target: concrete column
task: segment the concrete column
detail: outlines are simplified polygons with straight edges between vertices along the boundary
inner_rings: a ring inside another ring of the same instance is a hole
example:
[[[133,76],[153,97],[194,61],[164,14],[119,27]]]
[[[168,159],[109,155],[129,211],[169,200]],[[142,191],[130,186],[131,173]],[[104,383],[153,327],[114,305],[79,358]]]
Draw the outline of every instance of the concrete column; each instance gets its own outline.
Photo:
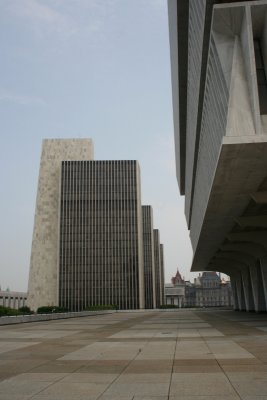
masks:
[[[236,288],[238,303],[238,308],[241,312],[242,311],[246,310],[246,306],[244,292],[242,280],[241,274],[239,272],[236,276]]]
[[[230,277],[231,281],[231,285],[233,296],[234,310],[239,310],[239,303],[237,293],[236,279],[234,275],[231,275]]]
[[[257,312],[261,312],[266,311],[266,304],[265,300],[263,282],[262,275],[261,266],[259,262],[257,262],[257,264],[253,266],[251,266],[249,270],[250,272],[252,288],[254,298],[255,310]]]
[[[261,270],[263,285],[264,292],[265,298],[265,304],[267,309],[267,256],[266,256],[260,259],[261,269]]]
[[[255,307],[253,294],[252,289],[251,279],[250,275],[249,270],[248,268],[243,268],[241,272],[243,286],[244,294],[245,299],[246,311],[255,311]]]

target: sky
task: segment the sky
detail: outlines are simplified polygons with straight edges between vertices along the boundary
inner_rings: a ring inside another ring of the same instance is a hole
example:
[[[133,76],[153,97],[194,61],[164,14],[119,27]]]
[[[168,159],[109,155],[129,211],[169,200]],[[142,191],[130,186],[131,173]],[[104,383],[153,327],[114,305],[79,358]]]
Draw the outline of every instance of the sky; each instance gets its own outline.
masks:
[[[193,280],[194,275],[189,273],[192,257],[192,251],[184,215],[184,198],[179,195],[175,172],[170,63],[167,8],[167,0],[1,0],[0,5],[0,193],[0,286],[4,289],[23,291],[27,289],[35,205],[42,138],[93,138],[96,160],[135,159],[140,162],[142,185],[142,204],[152,204],[154,213],[154,227],[160,229],[160,236],[165,248],[165,279],[168,283],[178,268],[184,278]]]

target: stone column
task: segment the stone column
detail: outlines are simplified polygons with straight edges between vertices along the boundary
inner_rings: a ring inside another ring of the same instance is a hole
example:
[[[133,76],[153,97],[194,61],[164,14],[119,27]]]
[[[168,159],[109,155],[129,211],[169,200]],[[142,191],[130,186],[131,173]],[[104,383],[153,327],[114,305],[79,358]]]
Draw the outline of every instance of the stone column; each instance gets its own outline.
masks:
[[[238,308],[241,312],[242,311],[246,310],[246,308],[244,292],[242,280],[241,274],[237,272],[235,282],[237,296],[238,304]]]
[[[251,266],[249,270],[250,272],[252,288],[254,298],[255,310],[257,312],[261,312],[266,311],[266,305],[265,301],[263,284],[262,279],[261,267],[259,262],[257,262],[257,264],[253,266]]]
[[[267,307],[267,256],[264,257],[260,259],[261,270],[263,286],[264,290],[265,297],[266,309]]]
[[[243,286],[244,292],[245,301],[246,307],[246,311],[255,311],[255,307],[253,294],[252,289],[251,279],[250,275],[249,270],[248,268],[244,268],[241,272]]]

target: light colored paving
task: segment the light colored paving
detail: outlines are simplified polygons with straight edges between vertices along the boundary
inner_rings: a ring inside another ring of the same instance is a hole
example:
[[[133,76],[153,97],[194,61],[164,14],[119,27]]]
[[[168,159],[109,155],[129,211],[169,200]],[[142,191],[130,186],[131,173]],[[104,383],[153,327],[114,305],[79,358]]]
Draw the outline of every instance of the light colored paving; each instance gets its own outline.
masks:
[[[152,312],[122,313],[49,322],[7,326],[0,328],[0,400],[153,400],[267,400],[267,341],[266,316],[225,311],[201,311],[179,310],[175,312]]]
[[[218,395],[223,396],[236,395],[235,391],[225,375],[226,374],[220,373],[173,373],[172,378],[170,392],[171,395],[175,395],[178,393],[182,396],[214,396]]]
[[[262,372],[259,371],[255,372],[233,372],[227,373],[229,380],[240,396],[267,396],[267,372]]]
[[[214,359],[214,355],[211,351],[207,344],[203,341],[197,340],[193,340],[195,341],[180,341],[177,343],[175,355],[175,359]]]
[[[16,342],[0,341],[0,354],[24,348],[35,345],[36,345],[40,342]]]
[[[53,331],[52,332],[46,329],[47,330],[32,330],[30,331],[22,330],[18,332],[10,330],[6,330],[2,332],[0,332],[0,338],[8,339],[12,338],[19,339],[31,339],[48,338],[53,339],[58,338],[62,338],[69,335],[74,335],[80,332],[78,331],[66,330],[56,331],[57,330]]]
[[[216,359],[240,359],[244,358],[247,359],[251,358],[255,358],[252,354],[233,341],[231,340],[222,340],[218,341],[214,340],[207,340],[207,344]]]

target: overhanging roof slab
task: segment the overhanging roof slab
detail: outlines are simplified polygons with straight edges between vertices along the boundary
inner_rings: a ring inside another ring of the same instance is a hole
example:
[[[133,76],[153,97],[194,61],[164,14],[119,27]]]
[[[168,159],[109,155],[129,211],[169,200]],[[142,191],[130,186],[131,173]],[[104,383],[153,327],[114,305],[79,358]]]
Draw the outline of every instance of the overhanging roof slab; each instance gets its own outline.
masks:
[[[257,135],[246,137],[224,137],[221,147],[214,177],[205,214],[202,225],[192,263],[191,271],[201,271],[206,270],[208,265],[213,257],[225,240],[227,235],[231,232],[236,223],[236,218],[241,216],[251,200],[251,193],[257,192],[260,185],[267,175],[267,135]]]

